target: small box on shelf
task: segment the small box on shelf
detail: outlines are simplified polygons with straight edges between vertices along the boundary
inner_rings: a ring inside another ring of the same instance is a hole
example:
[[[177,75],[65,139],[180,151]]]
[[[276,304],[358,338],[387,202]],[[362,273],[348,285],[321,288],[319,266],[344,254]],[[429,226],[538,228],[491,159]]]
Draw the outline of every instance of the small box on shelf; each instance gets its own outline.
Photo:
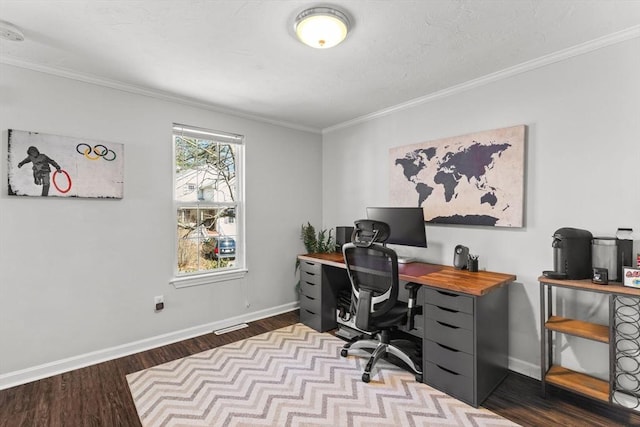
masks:
[[[640,268],[624,267],[623,278],[623,282],[624,286],[632,287],[636,288],[640,288]]]

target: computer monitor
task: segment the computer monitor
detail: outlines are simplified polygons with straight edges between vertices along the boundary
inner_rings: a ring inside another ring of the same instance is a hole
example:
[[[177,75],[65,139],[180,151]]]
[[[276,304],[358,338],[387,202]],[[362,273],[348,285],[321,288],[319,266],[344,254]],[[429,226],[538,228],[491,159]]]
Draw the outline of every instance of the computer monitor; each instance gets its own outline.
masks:
[[[394,244],[408,246],[423,247],[427,247],[425,224],[423,209],[419,207],[366,207],[367,218],[384,222],[390,226],[390,235],[386,242],[388,244]]]

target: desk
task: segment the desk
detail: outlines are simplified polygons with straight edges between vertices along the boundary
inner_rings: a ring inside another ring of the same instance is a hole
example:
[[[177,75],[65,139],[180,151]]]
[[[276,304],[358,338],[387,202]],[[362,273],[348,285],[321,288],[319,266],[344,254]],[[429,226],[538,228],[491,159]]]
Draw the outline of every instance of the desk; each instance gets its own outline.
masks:
[[[422,339],[423,381],[428,384],[476,407],[480,404],[506,376],[508,368],[508,304],[507,285],[516,279],[515,275],[483,271],[470,272],[447,266],[417,262],[399,265],[399,277],[401,281],[416,283],[423,285],[418,294],[418,302],[424,313],[416,318],[416,330],[412,333]],[[300,255],[300,321],[321,332],[336,328],[336,295],[341,290],[350,288],[342,253]]]

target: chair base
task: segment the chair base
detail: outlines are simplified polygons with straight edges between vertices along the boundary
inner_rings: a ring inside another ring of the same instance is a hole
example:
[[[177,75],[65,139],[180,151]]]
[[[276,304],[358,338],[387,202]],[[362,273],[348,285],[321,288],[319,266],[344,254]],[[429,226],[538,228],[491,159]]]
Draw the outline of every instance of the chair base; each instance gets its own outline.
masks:
[[[384,342],[384,340],[366,339],[362,339],[344,345],[341,351],[341,357],[347,357],[350,350],[369,349],[373,350],[367,363],[364,371],[362,377],[363,382],[368,383],[370,380],[371,372],[376,362],[381,358],[383,358],[390,354],[396,357],[406,364],[415,374],[416,381],[422,382],[422,368],[412,360],[397,344],[410,341],[402,340],[393,340],[389,342]]]

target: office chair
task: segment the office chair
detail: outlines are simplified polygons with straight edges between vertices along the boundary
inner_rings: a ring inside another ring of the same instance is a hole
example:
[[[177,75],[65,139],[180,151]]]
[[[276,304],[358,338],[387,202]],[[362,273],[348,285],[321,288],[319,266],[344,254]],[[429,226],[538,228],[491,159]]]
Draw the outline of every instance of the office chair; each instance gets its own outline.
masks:
[[[366,383],[370,381],[371,371],[377,360],[391,353],[406,364],[416,375],[416,380],[422,383],[422,373],[421,364],[413,362],[408,352],[403,351],[401,347],[412,343],[407,340],[391,340],[391,334],[398,326],[408,324],[412,329],[416,297],[420,285],[412,283],[406,285],[410,292],[409,303],[398,302],[399,283],[397,253],[381,244],[389,237],[389,226],[383,222],[371,220],[357,220],[355,224],[351,242],[343,245],[343,254],[352,290],[352,304],[355,308],[355,326],[366,333],[360,336],[356,341],[345,344],[341,350],[341,357],[347,357],[351,349],[369,349],[373,350],[362,376],[362,381]],[[374,335],[377,339],[366,339]]]

